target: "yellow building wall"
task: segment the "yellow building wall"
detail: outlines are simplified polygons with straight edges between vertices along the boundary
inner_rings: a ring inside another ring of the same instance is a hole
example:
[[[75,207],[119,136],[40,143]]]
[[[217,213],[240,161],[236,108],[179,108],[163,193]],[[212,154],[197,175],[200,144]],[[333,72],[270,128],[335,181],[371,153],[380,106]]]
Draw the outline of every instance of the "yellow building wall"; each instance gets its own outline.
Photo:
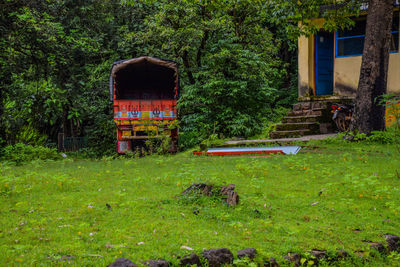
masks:
[[[351,96],[355,96],[356,90],[357,90],[361,64],[361,55],[356,57],[349,57],[335,58],[334,63],[334,94],[340,95]]]
[[[388,81],[388,93],[393,93],[400,94],[400,52],[396,53],[394,53],[390,54],[389,62]],[[400,46],[399,44],[399,48],[400,50]]]
[[[361,64],[362,56],[355,56],[353,57],[341,57],[335,58],[334,63],[334,94],[340,95],[351,96],[355,96],[356,91],[358,86]],[[387,89],[387,93],[400,93],[400,53],[391,53],[389,57],[389,65]]]
[[[298,88],[299,96],[303,96],[308,94],[309,92],[309,84],[310,80],[309,77],[309,73],[313,71],[312,70],[309,66],[309,58],[311,57],[309,53],[309,47],[308,43],[310,38],[304,37],[306,36],[301,36],[298,40]]]

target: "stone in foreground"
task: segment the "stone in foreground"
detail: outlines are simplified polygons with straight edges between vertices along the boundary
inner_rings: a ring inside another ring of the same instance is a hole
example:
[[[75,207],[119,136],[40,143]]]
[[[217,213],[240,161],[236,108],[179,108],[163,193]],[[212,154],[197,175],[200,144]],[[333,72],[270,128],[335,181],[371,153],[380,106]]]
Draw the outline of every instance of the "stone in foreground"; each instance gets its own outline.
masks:
[[[213,249],[205,250],[203,253],[203,257],[208,260],[209,267],[219,267],[223,265],[224,264],[228,264],[232,263],[233,259],[233,255],[231,251],[230,250],[225,248],[220,248],[222,249]]]
[[[184,257],[180,260],[180,265],[183,266],[190,266],[194,265],[198,266],[202,266],[199,256],[193,253]]]
[[[396,235],[386,234],[385,236],[388,246],[388,251],[390,252],[397,251],[395,252],[400,252],[400,237]]]
[[[126,258],[118,258],[118,259],[114,261],[114,262],[107,266],[110,267],[137,267],[137,265],[133,263],[133,262]]]

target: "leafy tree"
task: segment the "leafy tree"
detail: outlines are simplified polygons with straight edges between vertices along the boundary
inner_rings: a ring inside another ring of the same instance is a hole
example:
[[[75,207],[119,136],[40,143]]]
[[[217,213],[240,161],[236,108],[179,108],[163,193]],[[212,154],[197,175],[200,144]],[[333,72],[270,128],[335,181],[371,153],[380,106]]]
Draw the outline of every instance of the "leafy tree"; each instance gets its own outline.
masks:
[[[181,73],[183,87],[179,106],[183,131],[197,132],[203,139],[213,133],[225,136],[250,136],[260,132],[267,117],[271,115],[271,111],[277,90],[282,84],[282,80],[286,70],[282,61],[279,57],[280,40],[275,38],[267,27],[268,17],[266,4],[260,1],[241,0],[237,1],[158,1],[154,4],[157,9],[155,13],[147,17],[145,21],[146,28],[141,32],[137,34],[135,39],[146,49],[147,54],[175,59],[184,67]]]
[[[92,0],[84,1],[61,0],[16,1],[6,0],[1,3],[1,13],[0,61],[3,67],[1,74],[0,137],[10,143],[22,142],[36,144],[56,141],[59,131],[71,136],[89,136],[89,145],[98,152],[114,150],[114,125],[112,119],[112,108],[107,96],[108,78],[111,65],[116,60],[146,55],[174,59],[180,63],[182,92],[179,104],[183,131],[193,133],[203,139],[213,133],[229,136],[248,136],[259,132],[267,119],[273,116],[273,109],[281,103],[290,104],[294,90],[290,85],[295,72],[288,63],[293,61],[295,50],[294,42],[287,38],[280,26],[294,23],[274,20],[271,5],[262,1],[241,0],[237,1],[207,1],[193,0],[171,1],[128,1],[124,2]],[[291,89],[279,90],[283,86]]]
[[[56,140],[58,131],[71,135],[84,135],[93,125],[91,121],[99,121],[96,117],[106,114],[112,123],[111,109],[106,94],[109,69],[113,61],[122,57],[131,57],[135,52],[135,48],[128,44],[120,41],[124,32],[140,28],[137,23],[130,23],[143,14],[134,8],[122,8],[120,3],[113,1],[99,1],[95,0],[85,1],[26,1],[20,0],[2,2],[1,21],[2,25],[1,50],[0,59],[4,68],[1,81],[0,131],[1,137],[11,143],[22,141],[32,143],[32,138],[24,141],[22,129],[31,129],[38,132],[37,139],[42,140],[42,136],[46,136],[51,140]],[[87,79],[94,73],[99,77],[98,66],[106,62],[108,66],[102,69],[101,87]],[[103,100],[99,103],[95,101],[99,92]],[[105,134],[112,136],[114,132],[110,131]],[[93,112],[94,107],[98,112]]]

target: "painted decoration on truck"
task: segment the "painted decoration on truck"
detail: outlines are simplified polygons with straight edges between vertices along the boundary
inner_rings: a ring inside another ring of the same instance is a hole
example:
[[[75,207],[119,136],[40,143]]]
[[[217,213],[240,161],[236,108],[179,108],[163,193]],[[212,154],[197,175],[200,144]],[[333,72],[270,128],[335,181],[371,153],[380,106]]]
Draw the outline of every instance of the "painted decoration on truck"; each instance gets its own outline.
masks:
[[[173,111],[131,111],[123,112],[125,111],[115,112],[114,117],[116,119],[160,119],[167,118],[165,119],[174,118],[176,116]]]

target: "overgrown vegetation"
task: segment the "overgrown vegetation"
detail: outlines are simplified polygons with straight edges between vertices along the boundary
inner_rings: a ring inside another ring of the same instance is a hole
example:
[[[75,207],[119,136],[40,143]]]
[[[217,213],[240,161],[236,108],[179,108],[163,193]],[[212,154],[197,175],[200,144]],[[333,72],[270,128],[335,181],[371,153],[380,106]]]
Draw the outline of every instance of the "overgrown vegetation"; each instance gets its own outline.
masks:
[[[1,162],[0,181],[1,214],[0,251],[0,265],[11,265],[15,264],[45,266],[56,264],[58,259],[69,260],[71,265],[104,266],[121,257],[126,257],[139,264],[145,260],[163,258],[176,265],[179,261],[178,257],[192,253],[180,247],[185,245],[200,254],[203,249],[226,247],[234,251],[249,247],[255,247],[259,254],[255,261],[259,263],[274,257],[283,265],[288,252],[300,253],[306,264],[314,259],[307,253],[312,249],[325,249],[330,257],[334,257],[340,248],[350,253],[350,258],[334,263],[338,266],[398,266],[400,257],[395,253],[383,257],[362,240],[384,242],[384,234],[400,234],[399,208],[397,204],[400,200],[399,153],[393,146],[373,143],[334,141],[342,144],[323,142],[309,144],[296,155],[279,155],[264,157],[195,157],[188,153],[182,153],[175,156],[151,156],[140,158],[85,160],[65,159],[61,161],[47,162],[35,161],[23,166],[16,166]],[[194,183],[200,183],[224,185],[234,183],[240,198],[239,206],[232,207],[222,205],[220,200],[208,197],[202,197],[194,199],[180,197],[182,191]],[[246,266],[246,260],[235,260],[236,264]],[[364,257],[357,256],[362,250]]]
[[[37,160],[55,160],[63,158],[57,153],[56,149],[49,148],[41,146],[36,146],[26,145],[19,143],[15,145],[11,145],[7,146],[0,150],[0,162],[2,161],[14,163],[20,166],[22,163],[26,163]]]
[[[275,26],[277,22],[270,18],[272,10],[267,4],[245,0],[233,2],[214,1],[210,2],[184,1],[121,1],[34,1],[15,1],[6,1],[2,6],[0,60],[3,67],[1,75],[0,136],[9,144],[22,143],[34,145],[45,145],[57,142],[57,133],[62,132],[69,136],[87,136],[90,153],[99,156],[115,150],[115,136],[111,107],[108,98],[108,79],[111,66],[114,61],[142,55],[173,59],[179,62],[182,88],[180,104],[181,130],[187,141],[182,143],[183,147],[195,145],[214,133],[224,136],[250,136],[261,132],[266,122],[274,117],[274,107],[291,104],[296,91],[295,86],[291,86],[291,77],[295,77],[295,65],[287,64],[295,62],[295,44]],[[288,23],[287,27],[295,27],[295,24]]]

